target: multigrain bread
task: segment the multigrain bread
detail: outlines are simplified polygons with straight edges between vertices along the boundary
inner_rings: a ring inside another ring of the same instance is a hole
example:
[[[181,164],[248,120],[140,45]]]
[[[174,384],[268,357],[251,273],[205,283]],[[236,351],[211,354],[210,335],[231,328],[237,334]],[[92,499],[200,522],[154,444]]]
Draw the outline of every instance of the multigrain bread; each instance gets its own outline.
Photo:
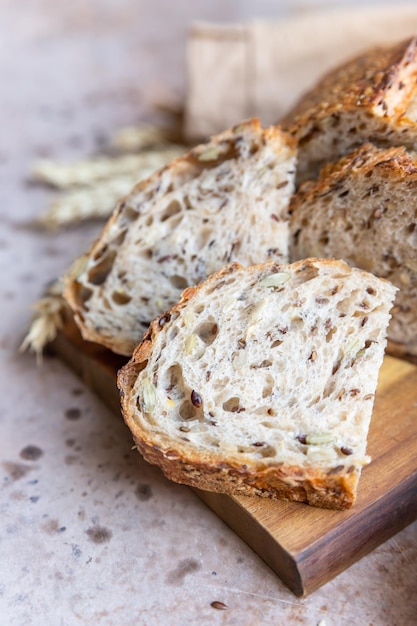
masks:
[[[399,288],[388,331],[389,349],[395,353],[417,355],[417,157],[402,148],[378,149],[368,144],[342,159],[337,164],[323,168],[318,180],[304,183],[292,199],[290,224],[291,236],[290,254],[292,261],[312,256],[341,258],[349,263],[390,281]]]
[[[214,137],[210,141],[191,150],[145,181],[138,184],[120,204],[87,256],[78,261],[67,279],[65,294],[85,339],[103,344],[115,352],[130,356],[152,319],[178,301],[183,289],[196,284],[226,264],[235,261],[248,265],[274,259],[281,262],[288,260],[288,217],[289,201],[294,189],[296,158],[295,140],[275,127],[263,130],[258,120],[253,119]]]
[[[297,139],[299,147],[298,181],[315,178],[322,165],[335,160],[368,141],[380,147],[403,146],[412,149],[417,149],[417,37],[393,46],[374,48],[330,72],[310,91],[305,94],[294,108],[280,123]]]
[[[367,463],[366,442],[379,369],[383,358],[386,328],[396,289],[389,283],[339,261],[310,259],[288,265],[271,262],[247,268],[234,264],[227,266],[196,287],[185,290],[179,303],[153,322],[128,364],[120,371],[118,380],[124,417],[139,450],[147,461],[160,466],[168,478],[200,489],[231,494],[257,495],[305,502],[320,507],[343,509],[353,504],[362,466]]]

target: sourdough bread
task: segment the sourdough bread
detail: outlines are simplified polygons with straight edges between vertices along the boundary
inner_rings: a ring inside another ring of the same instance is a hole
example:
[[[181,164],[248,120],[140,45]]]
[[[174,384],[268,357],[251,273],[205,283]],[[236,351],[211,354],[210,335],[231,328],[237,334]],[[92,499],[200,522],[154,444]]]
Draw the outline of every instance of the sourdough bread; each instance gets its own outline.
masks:
[[[178,300],[183,289],[196,284],[229,262],[236,261],[248,265],[273,259],[288,261],[288,217],[289,201],[294,189],[296,158],[295,141],[275,127],[264,130],[255,118],[223,133],[186,153],[145,181],[138,184],[120,204],[89,253],[77,263],[68,277],[65,294],[85,339],[100,343],[121,354],[130,355],[151,321]]]
[[[289,265],[272,262],[246,268],[235,263],[224,268],[196,287],[185,290],[179,303],[153,322],[128,364],[120,371],[118,379],[124,417],[139,450],[147,461],[160,466],[169,479],[202,489],[231,494],[257,495],[306,502],[315,506],[342,509],[353,504],[362,466],[367,463],[366,442],[379,369],[384,355],[386,326],[396,289],[389,283],[339,261],[310,259]]]
[[[389,349],[396,354],[401,353],[417,354],[417,158],[402,148],[378,149],[368,144],[342,159],[337,164],[323,168],[318,181],[305,183],[293,197],[291,205],[291,260],[313,256],[342,258],[349,263],[390,281],[399,288],[388,331]]]
[[[288,130],[299,142],[299,163],[297,178],[299,182],[316,177],[321,166],[327,162],[334,160],[367,142],[371,142],[380,147],[403,146],[412,149],[417,148],[417,38],[413,38],[394,46],[374,48],[357,57],[326,75],[312,90],[305,94],[294,108],[281,122],[284,129]]]

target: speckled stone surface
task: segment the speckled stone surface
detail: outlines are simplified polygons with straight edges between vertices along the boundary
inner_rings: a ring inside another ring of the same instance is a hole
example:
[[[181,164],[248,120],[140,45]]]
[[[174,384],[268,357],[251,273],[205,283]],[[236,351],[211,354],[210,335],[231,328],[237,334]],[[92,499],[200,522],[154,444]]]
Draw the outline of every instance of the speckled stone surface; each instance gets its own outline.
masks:
[[[0,624],[6,626],[119,625],[200,624],[343,626],[412,626],[417,624],[417,523],[413,524],[306,599],[297,599],[259,558],[188,489],[168,482],[157,469],[147,465],[131,447],[131,437],[121,420],[109,411],[58,359],[48,357],[39,368],[31,355],[18,355],[18,347],[30,318],[30,305],[88,244],[98,231],[96,224],[48,235],[29,224],[53,197],[53,192],[27,184],[30,163],[37,156],[64,158],[83,156],[97,149],[113,129],[151,117],[152,101],[181,101],[185,87],[184,41],[190,19],[243,19],[249,16],[267,16],[286,11],[290,3],[176,1],[93,0],[58,3],[51,0],[2,0],[0,7],[0,121],[0,252],[1,274],[0,358],[2,367],[0,404],[0,521]]]

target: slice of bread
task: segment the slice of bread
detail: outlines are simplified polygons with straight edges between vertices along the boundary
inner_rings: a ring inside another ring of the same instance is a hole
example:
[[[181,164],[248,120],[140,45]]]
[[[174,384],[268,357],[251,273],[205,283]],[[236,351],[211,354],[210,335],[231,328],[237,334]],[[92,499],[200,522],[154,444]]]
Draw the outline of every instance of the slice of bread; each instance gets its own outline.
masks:
[[[296,158],[295,140],[275,127],[263,130],[258,120],[253,119],[222,133],[178,158],[147,180],[138,184],[120,204],[87,256],[79,262],[68,278],[65,294],[85,339],[103,344],[115,352],[130,356],[153,319],[179,300],[183,288],[197,284],[222,266],[234,261],[247,265],[274,259],[281,262],[288,260],[288,235],[289,202],[294,189]]]
[[[371,142],[380,147],[403,146],[413,149],[417,149],[417,37],[393,46],[372,49],[330,72],[310,91],[304,95],[296,106],[281,122],[283,127],[298,139],[299,147],[299,165],[296,178],[299,182],[316,177],[321,166],[327,162],[336,160],[340,157],[367,142]]]
[[[305,183],[293,198],[291,206],[291,260],[313,256],[342,258],[349,263],[390,281],[399,288],[388,331],[389,349],[392,353],[417,355],[417,157],[402,148],[378,149],[368,144],[342,159],[336,165],[324,167],[317,182]]]
[[[169,479],[202,489],[231,494],[258,495],[304,502],[321,507],[341,509],[351,506],[354,501],[361,468],[367,463],[366,442],[379,369],[383,358],[389,314],[396,289],[389,283],[339,261],[310,259],[289,265],[272,262],[245,268],[236,263],[227,266],[196,287],[187,289],[178,304],[153,322],[128,364],[120,371],[118,379],[124,417],[139,450],[147,461],[160,466]]]

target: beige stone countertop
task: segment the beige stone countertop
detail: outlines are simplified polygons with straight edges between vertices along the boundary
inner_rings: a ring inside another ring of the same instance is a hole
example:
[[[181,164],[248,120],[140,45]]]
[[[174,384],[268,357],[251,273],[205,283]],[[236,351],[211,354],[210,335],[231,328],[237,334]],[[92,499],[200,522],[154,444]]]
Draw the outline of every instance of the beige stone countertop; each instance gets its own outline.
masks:
[[[60,2],[49,0],[2,0],[0,7],[0,206],[1,312],[0,321],[1,396],[0,497],[0,626],[145,625],[202,625],[409,626],[417,625],[417,527],[414,523],[307,598],[296,598],[258,557],[187,488],[166,481],[159,470],[142,461],[122,420],[110,412],[57,358],[47,357],[39,368],[32,355],[18,355],[18,347],[29,321],[31,304],[88,244],[98,231],[97,224],[50,234],[29,225],[53,198],[53,192],[27,183],[30,165],[35,157],[76,158],[95,151],[117,127],[152,118],[151,105],[155,100],[181,102],[185,87],[184,51],[187,26],[192,19],[235,20],[284,14],[290,6],[312,3],[181,0],[99,0]],[[226,604],[224,611],[212,606],[215,601]]]

